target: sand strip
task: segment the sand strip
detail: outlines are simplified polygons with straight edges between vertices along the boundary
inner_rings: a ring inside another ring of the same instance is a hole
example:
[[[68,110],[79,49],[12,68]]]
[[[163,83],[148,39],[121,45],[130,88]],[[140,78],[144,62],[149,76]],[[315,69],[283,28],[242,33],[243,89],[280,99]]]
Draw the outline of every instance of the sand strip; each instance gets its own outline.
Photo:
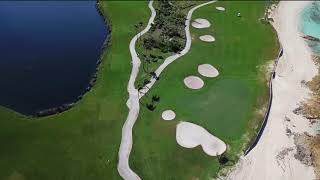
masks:
[[[307,132],[314,135],[314,132],[310,126],[309,121],[300,115],[293,114],[293,110],[299,106],[298,104],[309,96],[309,90],[300,83],[303,81],[309,81],[317,73],[317,69],[311,58],[311,51],[301,37],[298,28],[300,18],[300,14],[304,7],[311,2],[305,1],[281,1],[278,7],[272,14],[274,21],[273,25],[277,32],[281,44],[283,48],[283,54],[279,61],[276,71],[276,75],[272,82],[273,84],[273,102],[271,108],[268,122],[264,131],[256,147],[246,156],[241,158],[235,169],[229,175],[227,179],[238,180],[253,180],[257,179],[261,180],[278,179],[315,179],[315,177],[312,166],[306,166],[296,159],[295,160],[296,147],[294,143],[294,138],[286,133],[287,129],[294,133],[302,133]],[[287,152],[283,156],[281,152]],[[288,151],[285,150],[292,149]]]

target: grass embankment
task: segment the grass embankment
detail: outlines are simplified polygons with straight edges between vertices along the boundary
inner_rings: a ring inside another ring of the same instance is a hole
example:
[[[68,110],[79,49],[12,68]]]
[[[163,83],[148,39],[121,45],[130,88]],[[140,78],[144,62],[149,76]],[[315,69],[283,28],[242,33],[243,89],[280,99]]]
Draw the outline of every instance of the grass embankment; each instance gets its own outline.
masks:
[[[134,143],[130,161],[131,167],[144,179],[212,179],[222,167],[219,163],[217,158],[208,156],[198,147],[194,149],[187,149],[178,145],[175,138],[176,124],[180,121],[187,121],[199,124],[221,139],[229,145],[226,155],[229,159],[229,165],[237,160],[237,154],[240,153],[248,139],[254,135],[262,120],[262,116],[257,116],[257,110],[261,109],[262,105],[267,103],[268,95],[267,83],[263,79],[264,74],[260,72],[261,67],[271,60],[276,58],[278,51],[278,46],[276,34],[270,25],[264,24],[258,19],[264,16],[265,3],[259,1],[249,2],[218,2],[201,8],[195,11],[192,18],[207,18],[212,24],[211,28],[199,29],[191,28],[192,40],[191,50],[184,56],[173,63],[164,70],[159,80],[141,101],[143,103],[148,103],[151,96],[155,94],[160,96],[160,102],[156,104],[156,109],[152,112],[144,107],[141,108],[139,117],[134,128]],[[218,69],[221,74],[216,78],[203,78],[205,85],[201,90],[191,90],[185,87],[182,80],[189,75],[198,75],[197,66],[203,63],[210,63]],[[172,121],[162,121],[161,116],[162,110],[173,109],[177,115],[176,119]],[[207,34],[213,35],[217,40],[213,43],[207,43],[200,41],[198,37]],[[222,6],[226,8],[226,12],[217,11],[214,6]],[[236,16],[237,12],[241,12],[242,18]]]
[[[78,180],[121,179],[116,169],[118,152],[121,136],[121,129],[127,114],[127,108],[125,104],[127,99],[127,84],[131,70],[131,58],[128,45],[131,39],[135,34],[134,25],[141,21],[146,23],[151,14],[146,1],[129,1],[125,3],[117,1],[101,1],[101,8],[111,21],[112,25],[112,31],[110,43],[103,55],[103,60],[99,70],[97,82],[93,89],[85,95],[83,99],[72,109],[61,114],[39,119],[29,119],[4,108],[0,108],[0,180],[12,179],[19,180],[25,179],[40,180],[69,180],[74,179]]]

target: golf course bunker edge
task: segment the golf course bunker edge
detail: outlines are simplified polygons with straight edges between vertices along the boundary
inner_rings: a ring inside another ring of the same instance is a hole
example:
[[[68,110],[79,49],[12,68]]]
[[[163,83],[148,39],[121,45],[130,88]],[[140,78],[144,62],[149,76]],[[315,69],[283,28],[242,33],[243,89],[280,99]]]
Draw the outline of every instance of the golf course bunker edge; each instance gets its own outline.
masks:
[[[198,146],[200,144],[204,152],[210,156],[215,156],[220,155],[225,152],[227,147],[225,143],[221,140],[218,138],[214,136],[201,126],[189,122],[185,122],[181,121],[183,122],[178,123],[176,129],[176,140],[179,145],[186,148],[194,148]]]

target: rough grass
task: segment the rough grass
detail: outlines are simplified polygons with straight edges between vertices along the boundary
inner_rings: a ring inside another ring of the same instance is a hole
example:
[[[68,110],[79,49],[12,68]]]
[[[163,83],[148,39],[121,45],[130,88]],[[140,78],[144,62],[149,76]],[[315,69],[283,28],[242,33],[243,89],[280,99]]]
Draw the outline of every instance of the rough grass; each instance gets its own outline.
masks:
[[[219,165],[217,158],[208,156],[198,147],[194,149],[181,148],[175,141],[175,132],[176,124],[180,121],[188,121],[201,125],[228,144],[227,156],[230,160],[231,164],[235,162],[245,143],[256,132],[256,128],[263,118],[256,113],[266,102],[268,94],[267,84],[262,80],[259,67],[276,58],[278,50],[277,38],[271,26],[258,21],[263,15],[265,6],[264,2],[233,2],[219,2],[200,8],[194,12],[193,18],[207,18],[213,25],[207,29],[199,29],[191,28],[193,40],[191,50],[184,56],[168,66],[150,92],[141,100],[142,104],[150,102],[152,95],[156,94],[162,97],[156,109],[153,113],[142,107],[134,129],[134,144],[130,159],[131,167],[144,179],[210,179],[216,176],[219,170],[224,167]],[[219,70],[220,74],[217,78],[203,78],[205,85],[201,90],[188,90],[183,83],[184,76],[193,75],[198,75],[197,66],[203,63],[209,63],[213,65]],[[161,114],[164,109],[173,109],[177,114],[175,121],[162,121]],[[217,40],[213,43],[207,43],[200,41],[198,37],[207,34],[212,34]],[[226,6],[226,12],[215,11],[215,6]],[[241,12],[242,18],[235,17],[237,12]]]
[[[145,1],[130,1],[124,3],[120,1],[101,1],[101,7],[105,15],[111,20],[112,26],[111,42],[103,56],[103,61],[100,68],[96,85],[75,107],[68,111],[61,114],[39,119],[30,119],[4,108],[0,108],[0,180],[12,179],[49,180],[85,180],[120,179],[116,169],[118,152],[121,135],[121,129],[127,114],[127,109],[125,104],[127,99],[127,84],[131,70],[131,57],[129,53],[129,43],[131,39],[135,34],[134,25],[140,21],[147,22],[150,15],[150,11]]]

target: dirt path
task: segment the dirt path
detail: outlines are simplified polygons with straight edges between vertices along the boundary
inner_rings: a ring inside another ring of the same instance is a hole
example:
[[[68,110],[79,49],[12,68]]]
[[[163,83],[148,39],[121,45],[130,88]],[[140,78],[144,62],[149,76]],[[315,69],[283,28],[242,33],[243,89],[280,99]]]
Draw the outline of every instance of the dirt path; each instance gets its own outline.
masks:
[[[148,23],[147,27],[135,36],[133,38],[130,43],[129,48],[131,54],[132,60],[132,70],[128,84],[128,88],[129,98],[127,102],[129,113],[125,122],[122,129],[122,137],[120,146],[119,151],[118,171],[121,177],[127,180],[135,180],[140,178],[129,166],[129,158],[132,147],[133,140],[132,139],[132,132],[133,126],[138,118],[139,112],[139,99],[152,87],[156,80],[152,78],[150,83],[146,85],[149,88],[144,88],[142,93],[139,94],[138,90],[134,86],[136,78],[138,74],[141,62],[136,52],[135,47],[136,42],[139,37],[146,33],[150,29],[156,15],[156,12],[152,5],[153,1],[149,1],[149,7],[152,13]],[[164,69],[175,60],[184,55],[190,50],[191,46],[191,37],[189,28],[190,26],[190,22],[193,11],[203,6],[216,2],[217,1],[211,1],[199,5],[193,8],[188,12],[187,19],[185,23],[186,27],[185,26],[186,37],[187,39],[185,48],[178,54],[173,55],[165,59],[165,60],[155,72],[158,77]]]

